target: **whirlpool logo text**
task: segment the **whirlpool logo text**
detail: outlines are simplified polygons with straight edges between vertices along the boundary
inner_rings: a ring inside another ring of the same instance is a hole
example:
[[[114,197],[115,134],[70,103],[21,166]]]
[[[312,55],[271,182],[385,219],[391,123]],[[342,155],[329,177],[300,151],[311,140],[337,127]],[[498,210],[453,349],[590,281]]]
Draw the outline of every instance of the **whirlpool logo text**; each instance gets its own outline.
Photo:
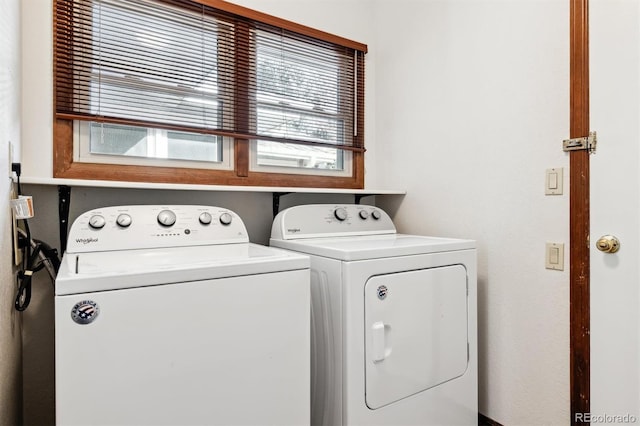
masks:
[[[75,240],[77,243],[86,244],[98,242],[98,238],[94,238],[91,237],[87,238],[78,238]]]

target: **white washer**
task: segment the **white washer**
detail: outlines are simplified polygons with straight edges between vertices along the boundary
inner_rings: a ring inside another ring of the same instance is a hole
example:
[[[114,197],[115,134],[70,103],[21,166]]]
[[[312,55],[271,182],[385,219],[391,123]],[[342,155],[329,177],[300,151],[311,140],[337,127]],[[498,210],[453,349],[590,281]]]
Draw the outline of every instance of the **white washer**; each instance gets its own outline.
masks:
[[[232,211],[216,207],[184,206],[129,206],[107,207],[90,211],[77,218],[70,231],[68,246],[55,285],[56,357],[56,416],[58,425],[309,425],[309,327],[309,258],[305,256],[250,243],[243,221]]]
[[[270,245],[311,255],[312,334],[311,339],[312,366],[311,425],[476,425],[478,418],[477,404],[476,275],[476,250],[474,241],[397,234],[394,224],[385,212],[376,207],[360,205],[302,205],[282,211],[274,219]]]

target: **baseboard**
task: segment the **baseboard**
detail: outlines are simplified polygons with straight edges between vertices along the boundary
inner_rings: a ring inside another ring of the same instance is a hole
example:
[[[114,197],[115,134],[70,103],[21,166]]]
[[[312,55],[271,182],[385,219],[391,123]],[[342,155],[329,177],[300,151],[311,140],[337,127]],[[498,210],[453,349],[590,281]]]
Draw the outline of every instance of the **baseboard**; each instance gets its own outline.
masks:
[[[502,425],[496,421],[480,413],[478,413],[478,426],[504,426]]]

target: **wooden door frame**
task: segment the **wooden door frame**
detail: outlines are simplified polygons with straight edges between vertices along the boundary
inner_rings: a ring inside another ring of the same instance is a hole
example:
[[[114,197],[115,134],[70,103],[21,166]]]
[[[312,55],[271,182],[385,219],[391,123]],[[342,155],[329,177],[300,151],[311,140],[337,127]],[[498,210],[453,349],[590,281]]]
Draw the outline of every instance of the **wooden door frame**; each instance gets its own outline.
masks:
[[[590,220],[589,151],[573,151],[569,153],[570,161],[569,184],[570,200],[570,376],[571,425],[590,423],[581,421],[583,417],[578,414],[590,413],[590,257],[589,246]],[[570,138],[583,137],[589,135],[589,16],[588,12],[589,0],[570,0]]]

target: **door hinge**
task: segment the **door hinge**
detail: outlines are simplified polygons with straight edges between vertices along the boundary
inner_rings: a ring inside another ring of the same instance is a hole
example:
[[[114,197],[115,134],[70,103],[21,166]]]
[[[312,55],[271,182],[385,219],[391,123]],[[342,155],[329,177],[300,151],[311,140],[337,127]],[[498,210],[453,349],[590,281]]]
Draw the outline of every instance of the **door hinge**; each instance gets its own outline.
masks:
[[[586,150],[590,153],[596,153],[597,136],[595,131],[589,133],[589,136],[577,138],[567,139],[563,141],[563,151],[567,152],[570,151],[582,150]]]

